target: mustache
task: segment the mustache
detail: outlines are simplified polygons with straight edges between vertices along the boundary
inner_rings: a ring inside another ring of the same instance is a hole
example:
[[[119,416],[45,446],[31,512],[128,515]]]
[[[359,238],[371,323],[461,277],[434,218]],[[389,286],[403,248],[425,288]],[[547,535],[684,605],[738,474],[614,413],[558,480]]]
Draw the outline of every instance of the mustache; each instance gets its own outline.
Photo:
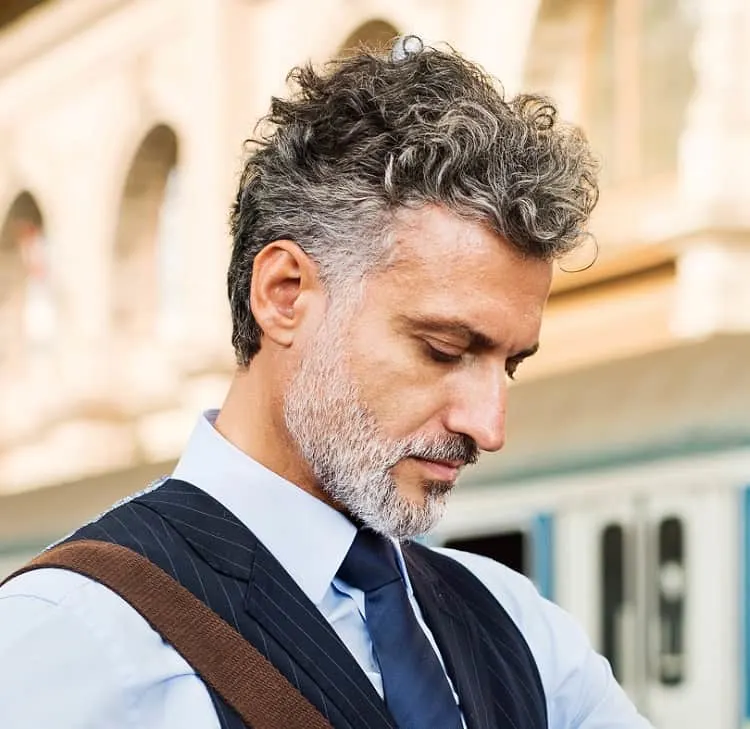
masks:
[[[467,465],[471,465],[477,462],[481,451],[474,439],[466,435],[455,435],[426,442],[422,440],[406,445],[404,457],[414,457],[427,460],[442,461],[460,461]]]

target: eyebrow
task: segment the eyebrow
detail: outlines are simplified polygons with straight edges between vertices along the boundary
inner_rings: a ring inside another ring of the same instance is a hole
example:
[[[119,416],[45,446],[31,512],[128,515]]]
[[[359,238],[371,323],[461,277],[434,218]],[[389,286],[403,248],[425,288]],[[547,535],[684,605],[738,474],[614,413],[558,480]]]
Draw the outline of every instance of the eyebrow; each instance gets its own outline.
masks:
[[[410,328],[429,332],[448,334],[459,337],[466,341],[468,348],[477,351],[486,351],[495,349],[499,346],[497,342],[485,334],[477,330],[466,322],[460,319],[417,315],[402,315],[398,318]],[[520,361],[534,355],[539,350],[539,343],[535,343],[532,347],[520,351],[511,355],[509,359]]]

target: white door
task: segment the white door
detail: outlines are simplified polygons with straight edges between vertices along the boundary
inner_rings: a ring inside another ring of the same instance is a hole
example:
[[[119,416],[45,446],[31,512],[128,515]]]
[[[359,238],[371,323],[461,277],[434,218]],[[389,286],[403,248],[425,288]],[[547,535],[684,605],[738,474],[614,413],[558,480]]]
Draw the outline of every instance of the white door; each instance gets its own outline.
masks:
[[[609,659],[617,678],[642,711],[658,729],[736,729],[738,712],[737,647],[738,617],[736,495],[730,492],[704,489],[645,494],[602,502],[594,501],[560,516],[558,549],[559,603],[583,621],[595,647]]]

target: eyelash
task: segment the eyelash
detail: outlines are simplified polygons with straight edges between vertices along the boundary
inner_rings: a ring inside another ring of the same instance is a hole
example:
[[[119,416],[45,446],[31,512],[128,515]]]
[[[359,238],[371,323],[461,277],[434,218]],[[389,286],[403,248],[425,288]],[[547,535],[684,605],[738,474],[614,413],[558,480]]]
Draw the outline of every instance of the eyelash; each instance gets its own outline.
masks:
[[[428,355],[434,362],[442,364],[456,364],[461,361],[462,355],[451,355],[440,350],[427,343],[425,343]]]
[[[429,357],[434,362],[447,365],[459,363],[464,355],[452,355],[444,352],[434,347],[428,343],[424,343]],[[516,380],[516,371],[521,362],[510,360],[506,363],[506,374],[510,380]]]

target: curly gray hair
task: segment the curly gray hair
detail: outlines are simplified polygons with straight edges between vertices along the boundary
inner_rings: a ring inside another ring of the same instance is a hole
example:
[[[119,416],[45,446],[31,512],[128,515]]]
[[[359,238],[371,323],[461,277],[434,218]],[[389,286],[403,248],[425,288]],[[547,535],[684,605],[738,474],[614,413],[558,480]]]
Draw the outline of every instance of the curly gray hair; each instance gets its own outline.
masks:
[[[290,72],[298,92],[289,99],[274,98],[265,121],[271,129],[251,143],[231,215],[233,250],[228,275],[228,288],[233,320],[233,343],[239,365],[247,365],[260,347],[261,331],[250,309],[249,296],[254,258],[266,244],[278,239],[293,239],[316,263],[329,295],[362,278],[382,261],[389,246],[391,226],[399,209],[433,203],[491,227],[525,255],[552,261],[574,249],[586,234],[588,219],[598,197],[597,166],[583,134],[577,128],[559,123],[555,106],[545,97],[524,94],[507,101],[499,84],[482,69],[451,50],[429,49],[396,60],[366,52],[331,63],[319,73],[310,64]]]

